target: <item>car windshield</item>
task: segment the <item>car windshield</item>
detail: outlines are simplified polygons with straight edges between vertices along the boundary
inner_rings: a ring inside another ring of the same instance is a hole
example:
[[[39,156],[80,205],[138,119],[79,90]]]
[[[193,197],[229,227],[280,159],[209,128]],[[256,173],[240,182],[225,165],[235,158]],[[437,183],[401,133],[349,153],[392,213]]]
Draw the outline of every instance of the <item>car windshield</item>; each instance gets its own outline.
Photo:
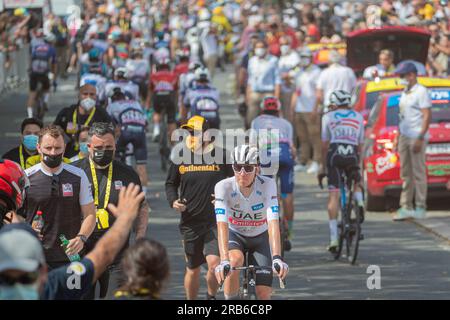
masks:
[[[432,102],[432,106],[431,110],[432,112],[431,123],[441,123],[450,122],[450,90],[439,90],[431,90]],[[387,106],[386,119],[386,126],[398,126],[399,122],[399,103],[400,95],[395,95],[388,98]]]
[[[371,110],[373,106],[377,100],[378,97],[381,91],[377,91],[375,92],[371,92],[366,94],[366,98],[365,109],[367,110]]]

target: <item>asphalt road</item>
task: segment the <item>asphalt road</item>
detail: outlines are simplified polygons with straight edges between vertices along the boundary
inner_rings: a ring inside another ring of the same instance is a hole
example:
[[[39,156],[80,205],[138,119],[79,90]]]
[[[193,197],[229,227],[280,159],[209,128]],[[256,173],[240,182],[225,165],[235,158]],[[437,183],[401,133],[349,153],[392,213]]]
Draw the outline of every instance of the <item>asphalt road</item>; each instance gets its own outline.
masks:
[[[450,247],[448,243],[412,223],[406,222],[392,222],[388,213],[368,213],[362,229],[366,239],[361,242],[357,266],[351,266],[344,261],[335,262],[325,248],[328,242],[328,226],[326,210],[326,193],[318,188],[314,177],[303,173],[296,173],[294,238],[292,251],[287,253],[286,257],[290,270],[286,290],[278,289],[278,282],[274,281],[275,299],[448,299],[450,290]],[[179,215],[168,207],[164,191],[165,174],[159,168],[159,158],[157,154],[157,146],[148,139],[149,153],[150,196],[149,201],[152,209],[147,236],[158,240],[166,246],[170,255],[171,275],[170,281],[163,295],[164,299],[184,299],[183,277],[184,273],[184,256],[178,229]],[[0,96],[0,152],[1,154],[18,144],[20,124],[26,114],[26,87],[14,93]],[[228,93],[234,81],[230,68],[226,73],[220,73],[216,76],[215,83],[220,88],[222,96],[222,128],[239,128],[243,125],[233,101]],[[57,92],[50,97],[50,114],[44,121],[48,123],[53,120],[58,110],[75,102],[77,93],[70,79],[60,85]],[[380,271],[380,288],[369,289],[367,285],[369,272],[375,265]],[[199,298],[203,299],[206,293],[203,280]],[[447,213],[449,209],[441,206],[434,213]]]

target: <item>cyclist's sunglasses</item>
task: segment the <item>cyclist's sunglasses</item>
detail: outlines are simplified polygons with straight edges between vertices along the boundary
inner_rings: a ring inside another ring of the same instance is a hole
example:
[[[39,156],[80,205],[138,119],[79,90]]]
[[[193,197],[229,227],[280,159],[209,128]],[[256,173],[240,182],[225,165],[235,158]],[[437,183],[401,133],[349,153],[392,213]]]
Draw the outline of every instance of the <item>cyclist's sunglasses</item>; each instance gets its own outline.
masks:
[[[21,284],[25,285],[32,284],[36,282],[39,276],[39,272],[35,272],[27,273],[19,277],[9,277],[5,275],[0,275],[0,285],[7,286],[12,286],[18,283]]]
[[[233,164],[233,168],[234,172],[239,173],[244,169],[244,172],[247,173],[253,173],[256,168],[256,166],[252,165],[247,165]]]

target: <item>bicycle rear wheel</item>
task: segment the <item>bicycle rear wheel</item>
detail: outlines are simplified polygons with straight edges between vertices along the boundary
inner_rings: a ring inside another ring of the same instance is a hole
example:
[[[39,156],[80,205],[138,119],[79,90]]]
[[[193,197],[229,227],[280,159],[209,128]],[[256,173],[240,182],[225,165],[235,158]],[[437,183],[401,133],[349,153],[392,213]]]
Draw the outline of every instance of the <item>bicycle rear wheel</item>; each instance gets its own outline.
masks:
[[[347,258],[349,262],[353,265],[355,264],[358,254],[360,238],[361,238],[361,225],[359,207],[354,203],[351,207],[349,211],[349,228],[347,234],[346,240],[347,244]]]

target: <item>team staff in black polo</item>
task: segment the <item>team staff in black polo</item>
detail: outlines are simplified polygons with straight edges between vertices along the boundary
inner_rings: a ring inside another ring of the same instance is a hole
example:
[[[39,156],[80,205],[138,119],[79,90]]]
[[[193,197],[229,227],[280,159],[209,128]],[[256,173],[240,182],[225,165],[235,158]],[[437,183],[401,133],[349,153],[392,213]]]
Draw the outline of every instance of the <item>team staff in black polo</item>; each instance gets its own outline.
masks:
[[[93,123],[89,131],[88,141],[89,157],[83,159],[73,164],[81,169],[86,173],[92,187],[92,194],[96,206],[97,222],[97,226],[88,241],[86,247],[87,252],[93,249],[98,240],[104,235],[114,222],[115,218],[107,208],[107,204],[112,204],[117,205],[120,188],[131,183],[141,186],[139,177],[135,171],[130,167],[117,160],[113,160],[115,156],[116,146],[113,126],[108,123]],[[128,241],[113,263],[103,275],[99,278],[100,288],[100,298],[112,298],[115,292],[123,283],[123,274],[120,263],[124,251],[128,246]],[[136,225],[136,239],[145,237],[147,226],[149,209],[146,201],[142,201]],[[85,299],[95,299],[95,287]]]
[[[15,162],[19,164],[24,170],[28,168],[27,163],[27,159],[38,154],[37,149],[38,135],[44,124],[39,120],[35,118],[28,118],[22,121],[21,128],[21,141],[20,145],[12,149],[6,153],[2,157],[3,159],[7,159]]]
[[[220,181],[233,175],[232,167],[226,164],[226,151],[215,147],[213,143],[206,141],[202,143],[199,136],[203,135],[208,128],[206,120],[200,116],[193,116],[182,128],[190,132],[190,136],[185,140],[190,149],[189,153],[190,163],[171,164],[166,182],[166,193],[170,206],[181,213],[180,230],[182,236],[186,259],[185,289],[187,299],[196,299],[199,290],[200,266],[206,261],[208,265],[207,282],[208,291],[207,298],[214,299],[219,285],[214,275],[215,266],[220,263],[217,239],[217,230],[215,220],[214,207],[212,203],[215,184]],[[220,151],[224,158],[216,163],[206,163],[207,156],[215,156]],[[202,162],[198,164],[192,160],[200,156]]]
[[[96,89],[94,85],[87,84],[80,87],[79,96],[79,102],[76,104],[61,110],[57,116],[54,122],[55,125],[59,125],[66,132],[66,139],[68,139],[66,150],[64,156],[68,158],[71,158],[77,155],[79,151],[79,146],[77,146],[75,137],[78,131],[83,127],[90,126],[96,122],[111,122],[111,118],[103,108],[96,108]]]
[[[50,125],[40,130],[37,148],[42,162],[26,170],[30,183],[25,205],[25,211],[27,220],[30,224],[38,210],[43,212],[44,226],[42,230],[42,239],[46,261],[51,270],[69,262],[68,258],[61,245],[59,237],[63,233],[69,241],[67,254],[72,255],[80,253],[96,225],[95,216],[95,208],[89,182],[86,175],[81,169],[62,162],[65,146],[62,129],[54,125]]]

